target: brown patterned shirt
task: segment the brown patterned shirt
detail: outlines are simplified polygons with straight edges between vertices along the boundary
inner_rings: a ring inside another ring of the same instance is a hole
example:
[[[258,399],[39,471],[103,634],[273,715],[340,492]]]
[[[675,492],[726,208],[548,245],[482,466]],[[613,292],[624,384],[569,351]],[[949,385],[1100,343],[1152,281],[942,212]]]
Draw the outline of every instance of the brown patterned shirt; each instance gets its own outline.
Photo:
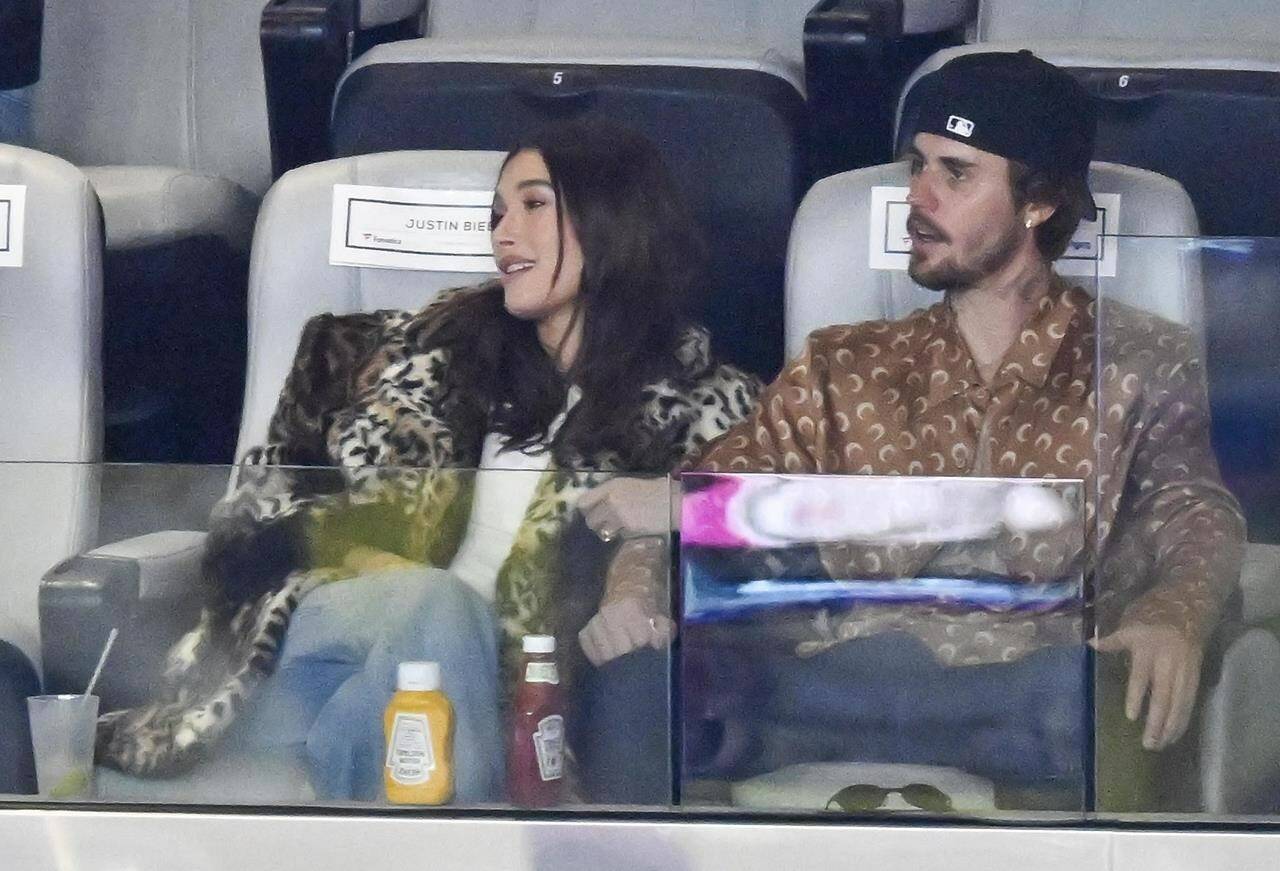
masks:
[[[1238,577],[1245,533],[1240,507],[1221,482],[1210,444],[1207,396],[1199,344],[1189,330],[1142,311],[1110,301],[1100,305],[1084,291],[1057,279],[990,381],[984,384],[946,300],[900,319],[824,328],[811,334],[804,350],[766,390],[754,415],[711,445],[695,467],[709,471],[1020,477],[1084,479],[1086,519],[1076,545],[1052,546],[1025,535],[1007,535],[993,546],[1011,575],[1031,580],[1058,578],[1073,564],[1094,578],[1098,624],[1104,633],[1130,621],[1170,625],[1201,643],[1212,629]],[[924,608],[883,607],[813,615],[798,652],[814,653],[844,640],[892,628],[914,631],[946,662],[973,663],[1015,658],[1038,647],[1080,638],[1079,620],[936,613]],[[823,562],[834,577],[913,577],[938,555],[936,546],[869,547],[833,544],[822,549]]]

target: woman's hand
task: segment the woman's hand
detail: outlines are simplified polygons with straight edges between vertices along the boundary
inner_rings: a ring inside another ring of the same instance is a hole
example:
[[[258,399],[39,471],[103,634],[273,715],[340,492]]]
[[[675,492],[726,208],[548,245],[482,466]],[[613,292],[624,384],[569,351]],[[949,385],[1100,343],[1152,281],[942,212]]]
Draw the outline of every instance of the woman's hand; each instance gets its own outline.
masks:
[[[661,650],[670,644],[675,634],[675,624],[671,619],[659,613],[645,597],[630,596],[604,603],[579,634],[579,641],[588,660],[597,667],[634,650],[647,646]]]
[[[668,478],[643,479],[631,478],[614,478],[585,493],[579,500],[578,505],[588,526],[604,541],[608,542],[620,537],[665,536],[671,528],[671,486]]]
[[[1130,660],[1130,670],[1125,700],[1125,715],[1131,722],[1138,719],[1146,698],[1147,717],[1142,739],[1143,747],[1148,750],[1161,750],[1179,740],[1189,725],[1198,689],[1203,651],[1200,645],[1173,627],[1134,622],[1092,643],[1096,650],[1111,653],[1128,651]]]

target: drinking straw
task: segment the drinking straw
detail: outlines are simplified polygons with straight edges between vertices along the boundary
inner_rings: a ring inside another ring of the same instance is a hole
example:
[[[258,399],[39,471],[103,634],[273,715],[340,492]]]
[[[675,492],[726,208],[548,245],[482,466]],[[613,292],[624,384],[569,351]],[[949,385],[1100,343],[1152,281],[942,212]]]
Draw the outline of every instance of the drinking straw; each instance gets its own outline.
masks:
[[[118,629],[113,627],[110,631],[103,649],[85,693],[86,698],[91,695],[96,684],[101,675],[106,661],[118,634]]]

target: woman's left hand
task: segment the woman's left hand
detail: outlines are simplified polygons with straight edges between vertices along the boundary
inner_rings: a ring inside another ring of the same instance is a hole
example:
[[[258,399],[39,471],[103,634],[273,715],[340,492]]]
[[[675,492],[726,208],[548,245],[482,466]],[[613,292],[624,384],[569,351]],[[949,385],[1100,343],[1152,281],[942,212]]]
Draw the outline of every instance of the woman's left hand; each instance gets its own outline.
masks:
[[[675,623],[669,618],[656,612],[650,603],[641,597],[628,596],[604,604],[579,633],[579,641],[586,656],[593,665],[598,667],[616,658],[639,648],[649,646],[660,650],[670,645],[675,633]]]
[[[671,486],[668,478],[643,479],[633,478],[614,478],[585,493],[579,500],[578,505],[589,527],[604,541],[608,542],[620,537],[655,536],[665,535],[671,527]]]

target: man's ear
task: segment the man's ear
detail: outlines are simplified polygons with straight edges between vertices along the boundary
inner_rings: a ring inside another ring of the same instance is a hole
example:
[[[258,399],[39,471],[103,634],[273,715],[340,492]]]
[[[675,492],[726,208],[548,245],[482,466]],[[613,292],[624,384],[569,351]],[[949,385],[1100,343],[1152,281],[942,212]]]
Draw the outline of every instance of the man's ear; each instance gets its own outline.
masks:
[[[1032,202],[1024,206],[1022,210],[1022,221],[1028,229],[1034,229],[1049,220],[1057,210],[1057,206],[1047,203],[1040,203]]]

